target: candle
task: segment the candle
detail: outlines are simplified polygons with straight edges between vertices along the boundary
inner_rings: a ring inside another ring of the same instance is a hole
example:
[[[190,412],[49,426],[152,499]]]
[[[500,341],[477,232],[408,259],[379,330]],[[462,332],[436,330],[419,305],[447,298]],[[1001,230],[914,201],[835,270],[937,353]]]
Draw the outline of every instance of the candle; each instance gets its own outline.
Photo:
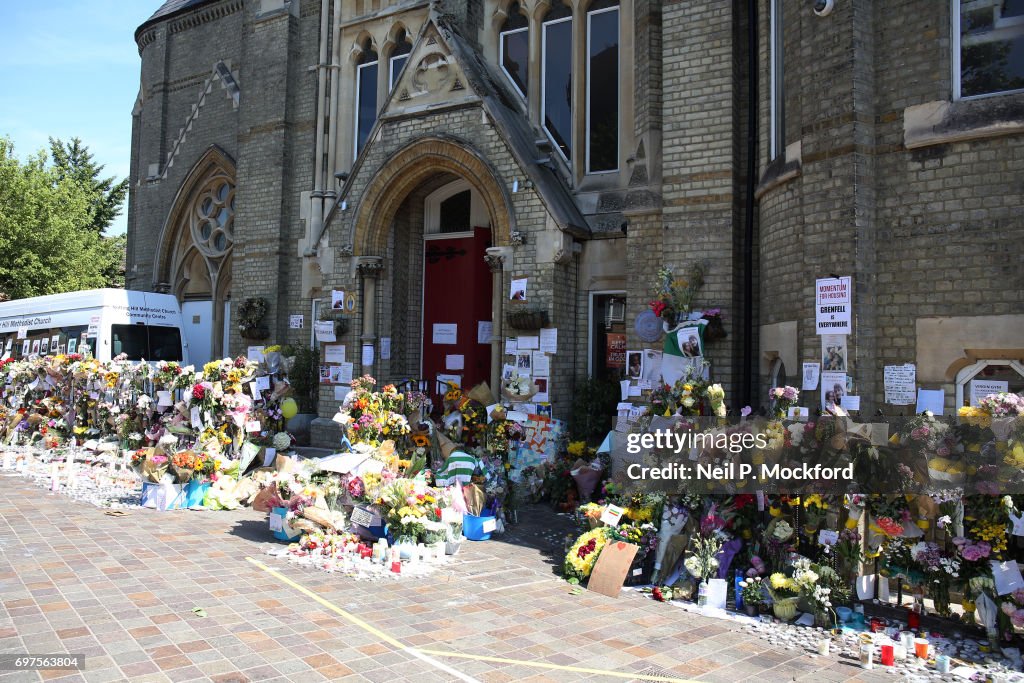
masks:
[[[901,644],[895,644],[894,647],[894,656],[896,661],[905,661],[907,657],[907,649]]]
[[[863,668],[868,669],[873,669],[873,652],[874,646],[871,644],[862,644],[860,647],[860,662]]]
[[[939,655],[936,659],[936,669],[938,673],[945,674],[950,672],[950,660],[949,656],[945,655]]]
[[[914,647],[916,656],[921,659],[927,659],[929,647],[928,639],[923,638],[914,638]]]
[[[894,650],[894,646],[890,644],[883,644],[881,647],[881,657],[880,661],[883,666],[894,666],[895,662]]]
[[[909,610],[907,618],[908,628],[912,631],[916,631],[920,626],[920,614],[913,610]]]
[[[818,641],[817,648],[818,654],[824,656],[829,654],[830,650],[830,639],[823,639]]]

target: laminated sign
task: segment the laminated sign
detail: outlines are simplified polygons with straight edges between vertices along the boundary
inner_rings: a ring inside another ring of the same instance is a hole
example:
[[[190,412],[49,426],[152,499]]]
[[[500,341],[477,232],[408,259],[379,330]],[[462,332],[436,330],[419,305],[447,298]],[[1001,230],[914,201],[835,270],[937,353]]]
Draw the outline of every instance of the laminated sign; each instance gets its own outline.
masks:
[[[852,300],[851,277],[845,277],[816,279],[816,334],[834,334],[847,335],[851,333],[851,316]]]

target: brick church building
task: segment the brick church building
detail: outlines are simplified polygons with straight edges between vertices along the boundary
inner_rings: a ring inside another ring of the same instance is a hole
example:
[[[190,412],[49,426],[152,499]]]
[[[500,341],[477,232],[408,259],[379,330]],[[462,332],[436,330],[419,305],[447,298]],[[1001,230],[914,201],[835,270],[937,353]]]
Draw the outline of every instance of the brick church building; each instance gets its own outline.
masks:
[[[1024,7],[1020,0],[911,0],[897,4],[866,0],[752,0],[736,2],[617,0],[168,0],[136,31],[142,77],[133,119],[127,282],[130,288],[174,293],[203,338],[191,343],[193,358],[243,352],[252,344],[312,344],[313,321],[347,319],[338,339],[354,372],[391,380],[457,374],[464,384],[495,382],[506,363],[505,342],[533,312],[559,331],[548,374],[553,413],[563,418],[586,377],[619,378],[624,369],[608,366],[610,335],[625,335],[629,349],[662,348],[641,338],[634,322],[647,307],[658,268],[708,264],[695,306],[721,309],[727,337],[706,345],[713,379],[725,386],[730,406],[757,405],[771,384],[800,384],[801,364],[821,360],[822,344],[815,328],[815,280],[835,276],[852,277],[852,327],[847,343],[848,391],[861,397],[861,414],[907,410],[884,402],[884,366],[914,363],[918,386],[944,390],[948,409],[966,397],[970,380],[985,377],[1024,389]],[[266,300],[265,341],[242,338],[239,312],[252,299]],[[324,383],[315,436],[329,444],[337,393]],[[340,313],[332,307],[332,291],[345,291]]]

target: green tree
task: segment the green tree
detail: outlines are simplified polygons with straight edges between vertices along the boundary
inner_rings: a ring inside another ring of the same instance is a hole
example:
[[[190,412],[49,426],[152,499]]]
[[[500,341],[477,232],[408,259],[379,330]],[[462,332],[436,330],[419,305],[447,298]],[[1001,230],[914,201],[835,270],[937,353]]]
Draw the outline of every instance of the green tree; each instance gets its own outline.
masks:
[[[100,178],[104,166],[95,164],[93,156],[77,137],[73,137],[68,144],[59,139],[50,137],[49,142],[55,170],[58,180],[72,180],[85,189],[90,196],[90,214],[93,229],[100,234],[108,228],[120,213],[128,191],[128,180],[124,179],[120,182],[115,184],[116,177]]]
[[[106,238],[96,229],[95,188],[71,174],[61,172],[54,166],[49,166],[46,151],[41,151],[22,162],[15,157],[13,143],[7,138],[0,138],[0,300],[4,295],[13,299],[115,285],[117,276],[123,278],[124,237]]]

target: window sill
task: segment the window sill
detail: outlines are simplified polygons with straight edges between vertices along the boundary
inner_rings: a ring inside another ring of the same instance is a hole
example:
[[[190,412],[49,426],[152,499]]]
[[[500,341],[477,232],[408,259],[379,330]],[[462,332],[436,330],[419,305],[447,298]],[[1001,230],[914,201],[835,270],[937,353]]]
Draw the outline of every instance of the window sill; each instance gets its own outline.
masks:
[[[908,149],[1007,135],[1024,133],[1024,92],[977,99],[953,101],[935,101],[909,107],[904,110],[904,147]]]
[[[802,169],[802,159],[801,142],[797,141],[787,146],[784,155],[779,156],[768,164],[754,194],[755,200],[760,200],[763,195],[772,190],[783,185],[801,175]]]

